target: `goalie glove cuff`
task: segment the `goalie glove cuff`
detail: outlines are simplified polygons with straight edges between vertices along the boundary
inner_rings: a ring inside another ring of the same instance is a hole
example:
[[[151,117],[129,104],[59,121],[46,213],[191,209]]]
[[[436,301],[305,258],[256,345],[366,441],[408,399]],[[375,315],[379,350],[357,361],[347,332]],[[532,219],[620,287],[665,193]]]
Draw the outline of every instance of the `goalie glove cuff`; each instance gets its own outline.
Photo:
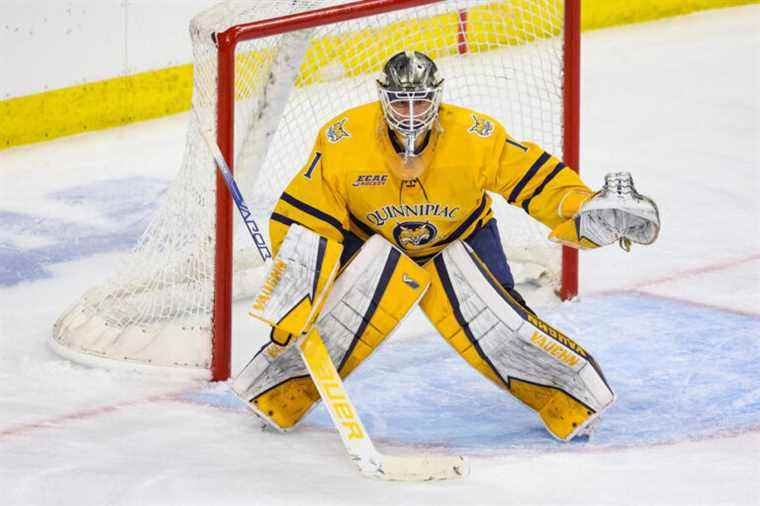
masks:
[[[569,219],[577,215],[583,204],[590,200],[594,195],[592,192],[584,190],[572,190],[565,194],[560,201],[557,212],[561,218]]]
[[[550,240],[575,248],[586,249],[592,249],[615,242],[618,237],[606,237],[602,236],[598,237],[592,232],[590,232],[591,226],[587,223],[584,224],[580,215],[575,218],[567,220],[554,228],[549,235]],[[600,229],[599,232],[604,232]]]

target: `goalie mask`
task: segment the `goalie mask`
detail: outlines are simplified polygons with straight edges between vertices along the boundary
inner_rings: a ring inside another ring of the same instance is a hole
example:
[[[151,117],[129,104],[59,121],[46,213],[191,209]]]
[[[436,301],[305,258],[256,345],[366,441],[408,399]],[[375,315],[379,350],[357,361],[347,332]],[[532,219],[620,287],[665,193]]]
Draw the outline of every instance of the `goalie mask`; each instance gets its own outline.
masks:
[[[421,165],[413,161],[419,154],[415,149],[424,140],[425,136],[432,128],[438,116],[441,100],[443,79],[438,77],[436,64],[427,56],[419,52],[406,51],[397,54],[390,58],[383,68],[381,76],[377,81],[379,97],[385,120],[390,129],[397,134],[401,143],[403,163],[409,165],[406,170],[401,171],[402,179],[415,179],[417,170],[411,170],[413,166]]]

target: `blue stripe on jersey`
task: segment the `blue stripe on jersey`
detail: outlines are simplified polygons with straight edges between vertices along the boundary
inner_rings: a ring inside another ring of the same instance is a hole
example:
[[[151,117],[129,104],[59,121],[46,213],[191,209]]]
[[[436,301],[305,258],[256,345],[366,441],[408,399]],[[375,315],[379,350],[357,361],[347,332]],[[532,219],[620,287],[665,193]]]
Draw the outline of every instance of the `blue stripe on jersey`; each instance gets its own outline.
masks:
[[[349,213],[349,218],[352,223],[367,236],[371,236],[376,233],[374,230],[364,223],[351,213]]]
[[[477,209],[470,214],[464,222],[445,238],[435,243],[434,246],[444,245],[452,242],[458,239],[475,221],[482,213],[486,206],[487,200],[485,192]]]
[[[522,204],[522,208],[529,214],[529,206],[531,201],[542,192],[545,187],[560,171],[566,167],[566,166],[563,162],[559,162],[555,168],[552,171],[544,180],[528,199],[524,200]]]
[[[343,232],[342,223],[335,218],[307,204],[284,192],[280,198],[282,200],[305,213],[326,223],[337,229],[341,233]]]
[[[507,139],[506,142],[507,143],[516,147],[524,151],[528,151],[528,147],[524,146],[521,144],[509,139]]]
[[[278,213],[273,212],[270,217],[271,220],[278,222],[287,226],[289,226],[294,223],[298,223],[294,220],[288,217]],[[302,224],[298,224],[308,228]]]
[[[518,183],[510,194],[507,202],[511,204],[516,201],[521,191],[535,175],[551,156],[547,152],[543,152]]]

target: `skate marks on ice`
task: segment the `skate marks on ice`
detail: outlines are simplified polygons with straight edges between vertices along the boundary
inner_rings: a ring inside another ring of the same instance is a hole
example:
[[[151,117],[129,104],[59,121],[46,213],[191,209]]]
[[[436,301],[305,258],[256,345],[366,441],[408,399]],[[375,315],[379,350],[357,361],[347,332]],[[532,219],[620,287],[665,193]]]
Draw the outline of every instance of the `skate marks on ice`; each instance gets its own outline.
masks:
[[[545,317],[585,345],[599,362],[619,398],[603,418],[592,438],[563,443],[554,440],[543,428],[536,415],[474,372],[438,335],[409,336],[409,329],[394,337],[349,378],[346,385],[370,433],[381,442],[393,445],[418,446],[477,455],[502,454],[507,450],[577,451],[666,444],[760,429],[760,343],[760,316],[738,314],[638,293],[619,293],[561,305]],[[185,400],[237,411],[243,409],[231,394],[217,387],[186,396]],[[332,426],[325,409],[320,406],[309,414],[297,431],[330,430]]]

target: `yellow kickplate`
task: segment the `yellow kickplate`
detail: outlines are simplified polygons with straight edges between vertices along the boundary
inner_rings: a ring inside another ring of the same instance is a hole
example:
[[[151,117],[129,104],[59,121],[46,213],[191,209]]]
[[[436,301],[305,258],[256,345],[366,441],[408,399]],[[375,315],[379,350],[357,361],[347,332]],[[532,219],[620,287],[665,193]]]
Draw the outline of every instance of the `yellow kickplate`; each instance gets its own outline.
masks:
[[[292,428],[306,413],[319,398],[319,394],[310,377],[292,379],[262,394],[251,401],[258,410],[269,418],[278,426],[283,429]]]
[[[593,415],[594,411],[571,397],[559,389],[535,384],[512,378],[510,382],[510,392],[518,399],[537,411],[548,430],[558,438],[563,440],[567,439],[577,427]]]

